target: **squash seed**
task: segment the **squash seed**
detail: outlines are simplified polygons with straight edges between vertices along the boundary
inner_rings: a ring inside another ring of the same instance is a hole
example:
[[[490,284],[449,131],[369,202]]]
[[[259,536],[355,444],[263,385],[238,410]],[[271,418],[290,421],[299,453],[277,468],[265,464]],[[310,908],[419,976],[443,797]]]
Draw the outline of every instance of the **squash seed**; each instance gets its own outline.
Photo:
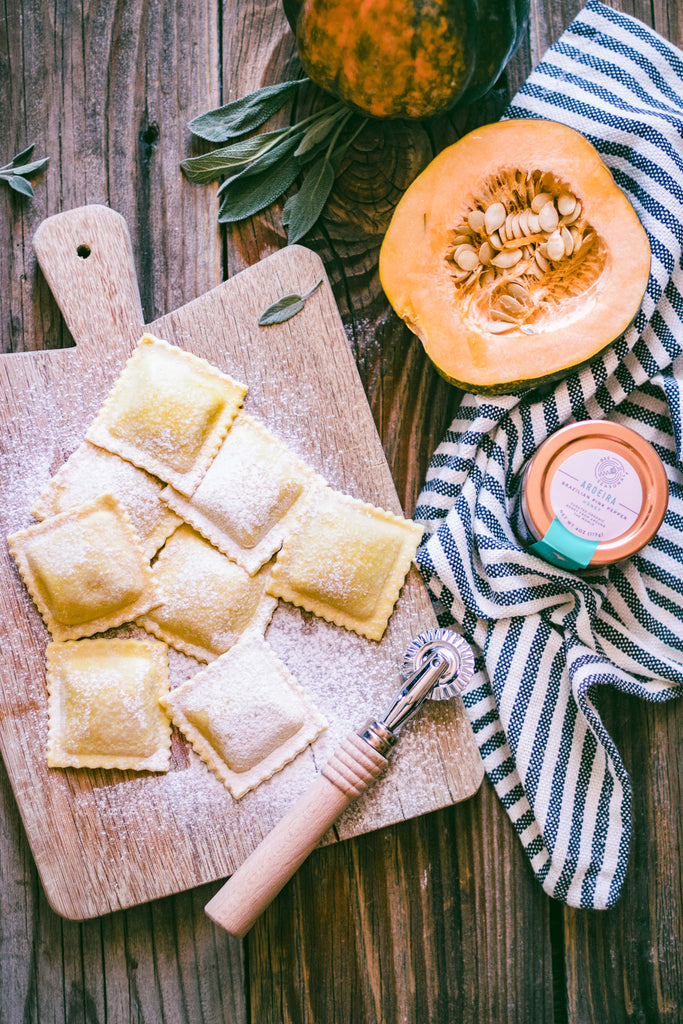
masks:
[[[495,232],[505,223],[506,215],[506,211],[504,206],[501,202],[497,202],[490,205],[486,210],[484,215],[485,219],[485,225],[486,231],[489,236]]]
[[[476,233],[480,233],[484,227],[485,223],[485,216],[483,211],[479,209],[475,209],[468,214],[467,219],[470,228]]]
[[[549,202],[542,207],[539,213],[539,223],[542,230],[551,233],[557,228],[559,221],[559,217],[556,209],[553,203]]]
[[[552,261],[559,261],[565,254],[565,244],[559,230],[555,230],[549,237],[545,246],[545,250],[544,254]]]
[[[559,195],[557,199],[557,209],[560,215],[565,216],[571,215],[575,208],[577,200],[575,196],[567,191]]]
[[[564,244],[564,251],[566,256],[570,256],[573,252],[574,246],[574,239],[568,228],[563,225],[560,229],[560,234]]]
[[[523,304],[509,294],[502,294],[498,300],[499,307],[505,312],[512,315],[516,314],[519,315],[524,309]]]
[[[529,291],[517,281],[512,281],[507,284],[507,292],[520,302],[524,303],[528,301],[530,297]]]
[[[534,257],[537,264],[541,271],[549,271],[549,264],[540,251],[540,247],[535,250]]]
[[[526,236],[532,233],[530,227],[530,218],[532,215],[529,208],[526,208],[518,214],[518,223],[520,230],[520,237]]]
[[[581,203],[577,200],[575,207],[572,213],[563,217],[563,223],[567,225],[575,224],[581,215],[582,209]]]
[[[462,270],[471,271],[475,269],[479,263],[479,258],[476,251],[470,246],[461,245],[455,253],[455,261]]]
[[[542,192],[535,195],[531,203],[532,212],[539,214],[543,206],[552,201],[552,196],[548,193]]]
[[[493,265],[502,268],[509,268],[515,265],[522,257],[522,253],[521,249],[510,249],[508,250],[504,250],[496,254],[491,261]]]

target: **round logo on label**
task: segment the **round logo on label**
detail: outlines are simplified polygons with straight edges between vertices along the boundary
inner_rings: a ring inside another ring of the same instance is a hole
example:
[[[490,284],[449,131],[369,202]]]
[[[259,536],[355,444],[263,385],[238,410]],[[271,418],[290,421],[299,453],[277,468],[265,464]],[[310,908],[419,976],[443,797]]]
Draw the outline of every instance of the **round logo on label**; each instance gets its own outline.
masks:
[[[626,474],[626,471],[622,460],[608,456],[603,456],[597,463],[595,467],[595,477],[598,482],[604,486],[609,487],[615,487],[622,483]]]

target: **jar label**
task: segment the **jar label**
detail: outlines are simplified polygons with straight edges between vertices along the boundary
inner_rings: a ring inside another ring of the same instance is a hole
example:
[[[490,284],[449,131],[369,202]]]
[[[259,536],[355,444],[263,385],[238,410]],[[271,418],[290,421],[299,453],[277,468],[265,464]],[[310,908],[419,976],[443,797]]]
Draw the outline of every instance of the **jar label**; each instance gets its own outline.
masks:
[[[642,485],[638,474],[628,461],[614,452],[604,449],[588,449],[570,456],[558,467],[552,479],[550,489],[550,501],[555,517],[572,533],[581,538],[598,543],[615,539],[628,530],[635,522],[640,512],[643,499]]]

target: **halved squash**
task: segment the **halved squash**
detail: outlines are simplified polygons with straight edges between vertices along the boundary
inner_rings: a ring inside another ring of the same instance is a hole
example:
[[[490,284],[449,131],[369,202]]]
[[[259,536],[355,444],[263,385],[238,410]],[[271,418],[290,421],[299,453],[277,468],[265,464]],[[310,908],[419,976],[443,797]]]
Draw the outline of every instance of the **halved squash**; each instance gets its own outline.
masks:
[[[467,391],[496,394],[521,390],[561,376],[589,361],[625,331],[638,311],[648,282],[651,258],[648,238],[633,208],[593,146],[578,132],[556,121],[508,120],[478,128],[439,154],[410,186],[395,210],[380,252],[380,279],[391,305],[423,342],[426,352],[446,379]]]

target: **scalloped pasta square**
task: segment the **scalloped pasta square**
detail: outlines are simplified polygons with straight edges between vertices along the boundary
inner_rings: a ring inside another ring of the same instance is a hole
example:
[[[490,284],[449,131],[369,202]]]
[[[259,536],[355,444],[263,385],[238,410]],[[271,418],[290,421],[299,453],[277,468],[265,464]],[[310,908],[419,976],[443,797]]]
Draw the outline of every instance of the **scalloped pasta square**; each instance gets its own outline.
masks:
[[[97,639],[49,643],[47,650],[47,683],[49,695],[49,716],[47,762],[49,767],[112,768],[166,772],[170,762],[171,731],[169,718],[158,702],[170,690],[167,646],[155,640],[113,639]]]
[[[50,481],[31,511],[37,519],[44,520],[105,493],[113,494],[127,512],[139,538],[146,558],[151,559],[167,538],[180,523],[180,519],[160,498],[164,483],[120,457],[85,441],[71,455]]]
[[[235,798],[239,798],[279,771],[305,749],[327,726],[327,722],[283,663],[261,637],[250,635],[244,637],[229,651],[163,698],[161,702],[176,726],[192,744],[198,754],[225,785]]]
[[[116,498],[107,494],[8,536],[10,549],[31,596],[55,640],[68,640],[91,635],[133,620],[159,603],[160,598],[150,567],[128,516]]]
[[[135,620],[145,629],[184,653],[203,661],[211,661],[227,651],[246,630],[265,631],[276,606],[276,600],[265,593],[270,574],[269,565],[253,576],[214,547],[188,525],[183,524],[172,534],[151,569],[163,599],[159,605]]]
[[[296,516],[318,478],[315,472],[254,418],[243,413],[236,418],[219,451],[191,498],[186,498],[169,486],[161,495],[173,510],[223,552],[252,574],[273,556],[296,521]]]
[[[169,484],[185,495],[191,495],[216,453],[242,403],[247,387],[224,374],[206,361],[160,339],[145,334],[138,344],[86,435],[89,441],[130,461]]]
[[[422,528],[411,521],[327,487],[318,490],[300,518],[297,529],[286,539],[274,565],[268,592],[338,625],[374,640],[381,640],[422,536]]]

